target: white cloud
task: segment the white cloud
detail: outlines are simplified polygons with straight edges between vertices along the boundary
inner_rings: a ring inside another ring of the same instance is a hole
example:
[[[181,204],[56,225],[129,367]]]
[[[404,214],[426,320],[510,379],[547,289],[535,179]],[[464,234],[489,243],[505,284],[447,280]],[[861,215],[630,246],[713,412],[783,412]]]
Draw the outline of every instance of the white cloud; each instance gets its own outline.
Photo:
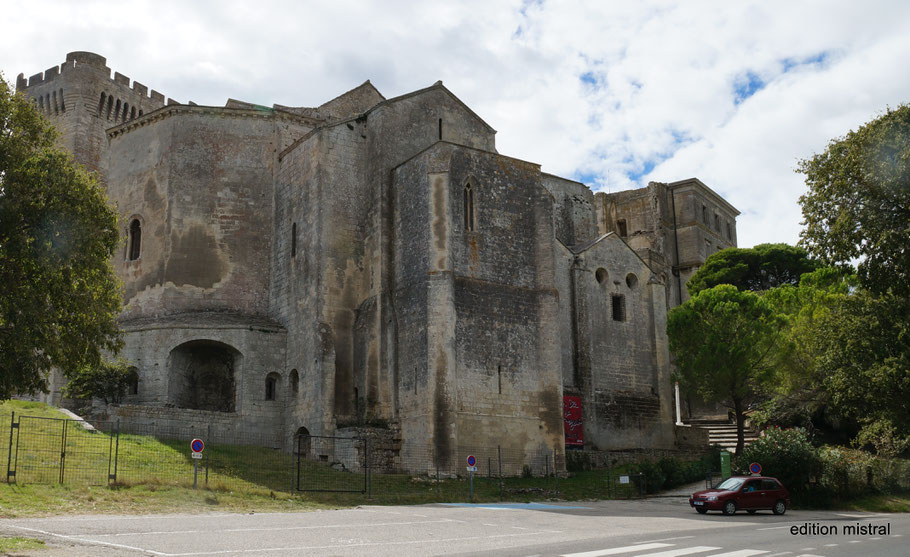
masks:
[[[0,66],[9,80],[21,71],[31,75],[62,61],[67,51],[90,50],[107,57],[109,66],[178,100],[221,105],[229,96],[262,104],[317,105],[369,78],[388,97],[442,81],[496,129],[499,152],[541,163],[546,172],[591,177],[590,186],[614,191],[639,186],[652,179],[666,182],[696,175],[743,211],[738,224],[740,245],[797,239],[800,216],[796,201],[803,190],[802,178],[793,172],[797,160],[822,150],[828,140],[864,123],[886,107],[906,101],[910,75],[902,71],[910,43],[910,4],[901,1],[831,2],[756,1],[752,2],[660,1],[521,2],[517,1],[424,2],[174,1],[105,2],[56,0],[37,3],[19,2],[5,11],[4,33],[0,33]],[[761,87],[742,100],[737,96],[749,82]]]

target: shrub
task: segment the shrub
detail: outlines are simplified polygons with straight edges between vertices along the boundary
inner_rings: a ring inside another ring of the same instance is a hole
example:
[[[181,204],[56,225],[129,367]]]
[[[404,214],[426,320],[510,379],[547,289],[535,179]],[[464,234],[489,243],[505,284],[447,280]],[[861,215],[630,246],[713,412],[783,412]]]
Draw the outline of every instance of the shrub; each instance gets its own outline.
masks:
[[[871,454],[862,451],[846,449],[839,447],[824,447],[820,452],[821,474],[819,480],[819,486],[838,498],[856,496],[867,491],[871,483],[872,463],[875,459]]]
[[[810,478],[818,474],[821,464],[818,452],[811,443],[807,431],[801,428],[781,429],[776,427],[765,430],[763,436],[745,448],[742,454],[735,459],[734,472],[741,474],[749,474],[748,465],[754,461],[761,465],[763,474],[777,478],[792,492],[800,492],[805,490]]]

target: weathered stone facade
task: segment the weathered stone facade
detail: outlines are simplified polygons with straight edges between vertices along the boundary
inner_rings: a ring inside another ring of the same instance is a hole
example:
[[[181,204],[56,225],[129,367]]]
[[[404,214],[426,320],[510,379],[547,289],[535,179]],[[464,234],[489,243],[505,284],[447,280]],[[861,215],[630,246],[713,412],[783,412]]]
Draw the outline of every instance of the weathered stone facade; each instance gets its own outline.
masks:
[[[665,332],[666,311],[685,297],[684,282],[715,249],[735,245],[736,210],[696,179],[611,194],[594,193],[583,184],[543,173],[538,165],[501,155],[495,150],[495,131],[441,84],[387,100],[368,82],[319,107],[262,107],[230,99],[223,108],[176,103],[116,72],[113,79],[101,55],[71,52],[63,65],[16,83],[62,131],[62,144],[100,176],[123,219],[124,247],[112,260],[124,284],[125,357],[138,368],[139,385],[120,415],[151,420],[165,413],[193,421],[230,422],[277,433],[289,442],[295,433],[329,435],[387,429],[383,443],[388,453],[417,454],[429,451],[455,462],[459,446],[498,446],[524,452],[564,451],[564,395],[581,399],[585,448],[668,448],[674,445],[669,357]]]

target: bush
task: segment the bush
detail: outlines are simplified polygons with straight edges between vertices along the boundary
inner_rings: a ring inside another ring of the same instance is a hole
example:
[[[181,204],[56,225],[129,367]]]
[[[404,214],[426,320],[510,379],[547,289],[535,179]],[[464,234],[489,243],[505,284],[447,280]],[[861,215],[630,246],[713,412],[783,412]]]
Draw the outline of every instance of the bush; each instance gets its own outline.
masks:
[[[765,430],[763,436],[745,448],[742,454],[734,460],[734,472],[740,474],[749,474],[748,465],[754,461],[761,465],[763,474],[778,478],[788,489],[791,493],[799,493],[807,488],[810,478],[819,474],[821,463],[818,450],[811,444],[807,430],[801,428],[781,429],[776,427]]]
[[[826,447],[820,450],[821,474],[819,481],[819,486],[838,498],[857,496],[867,491],[871,484],[872,462],[876,459],[866,452],[838,447]]]

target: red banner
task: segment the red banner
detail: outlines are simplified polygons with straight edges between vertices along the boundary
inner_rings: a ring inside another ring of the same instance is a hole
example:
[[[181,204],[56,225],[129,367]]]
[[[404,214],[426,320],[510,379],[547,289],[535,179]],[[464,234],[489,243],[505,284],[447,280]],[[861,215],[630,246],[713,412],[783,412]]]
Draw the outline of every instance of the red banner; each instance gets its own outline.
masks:
[[[581,397],[575,396],[564,396],[564,420],[565,442],[566,446],[584,446],[582,402]]]

